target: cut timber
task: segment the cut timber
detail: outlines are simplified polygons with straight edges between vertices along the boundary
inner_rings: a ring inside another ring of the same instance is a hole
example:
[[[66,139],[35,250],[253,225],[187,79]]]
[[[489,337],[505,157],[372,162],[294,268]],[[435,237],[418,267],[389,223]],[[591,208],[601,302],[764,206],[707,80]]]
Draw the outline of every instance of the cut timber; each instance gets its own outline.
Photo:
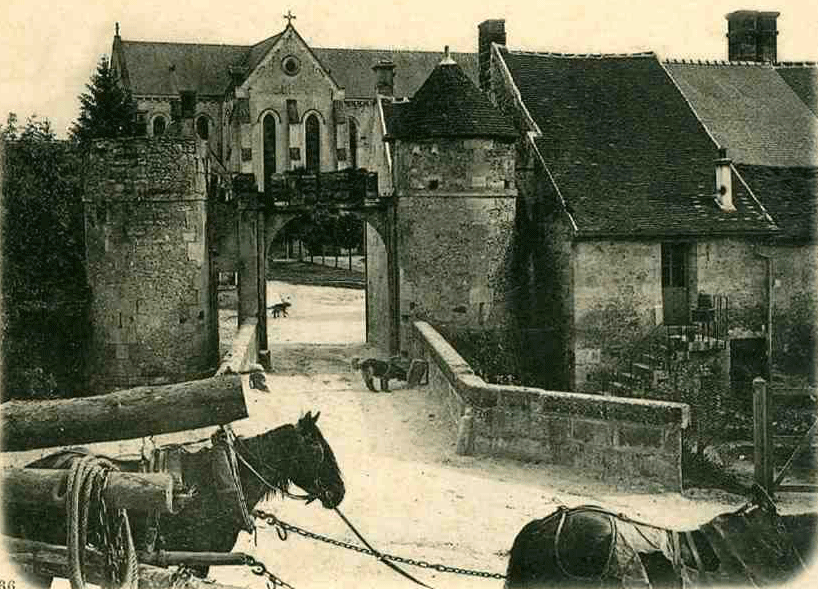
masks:
[[[161,473],[130,473],[113,470],[109,472],[104,494],[108,507],[152,511],[157,510],[168,513],[178,510],[180,506],[178,499],[174,504],[173,483],[172,475]],[[50,503],[57,504],[65,504],[64,495],[68,470],[15,468],[4,469],[0,475],[3,503],[38,506]]]
[[[138,387],[97,396],[51,401],[11,401],[3,404],[0,444],[3,451],[12,451],[135,438],[228,423],[248,416],[239,375],[225,375],[202,380],[167,385]]]
[[[67,547],[33,541],[4,536],[0,541],[0,551],[7,553],[11,561],[17,564],[22,572],[42,577],[55,577],[68,578],[68,554]],[[224,585],[192,577],[176,575],[174,571],[143,564],[139,564],[139,589],[239,589],[233,586]],[[106,584],[104,569],[105,558],[101,553],[92,549],[86,549],[83,573],[88,582],[102,586]]]

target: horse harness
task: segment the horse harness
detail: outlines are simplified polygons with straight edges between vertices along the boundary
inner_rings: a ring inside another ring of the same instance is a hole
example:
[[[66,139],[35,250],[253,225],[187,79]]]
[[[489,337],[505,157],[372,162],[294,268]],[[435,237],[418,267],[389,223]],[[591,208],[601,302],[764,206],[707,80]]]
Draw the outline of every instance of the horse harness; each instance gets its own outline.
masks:
[[[211,437],[212,448],[211,461],[211,468],[216,491],[219,501],[240,525],[242,529],[252,534],[255,530],[254,521],[250,514],[239,475],[236,446],[236,437],[230,426],[220,426]],[[147,456],[143,456],[140,462],[140,472],[170,473],[175,487],[185,488],[185,483],[182,465],[182,455],[188,451],[181,445],[169,445],[156,448]],[[159,511],[155,511],[150,518],[151,522],[146,540],[148,550],[153,550],[158,536],[159,518]]]

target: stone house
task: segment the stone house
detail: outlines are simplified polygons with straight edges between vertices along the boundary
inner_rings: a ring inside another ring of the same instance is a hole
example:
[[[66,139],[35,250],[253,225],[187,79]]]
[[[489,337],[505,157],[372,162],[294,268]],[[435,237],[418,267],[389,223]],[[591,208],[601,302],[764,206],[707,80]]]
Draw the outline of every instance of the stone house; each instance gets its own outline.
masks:
[[[773,329],[779,321],[792,327],[775,340],[774,359],[798,343],[798,334],[814,323],[815,287],[816,118],[786,79],[788,68],[771,65],[696,65],[661,62],[655,54],[609,55],[572,55],[516,51],[505,47],[505,36],[494,42],[489,33],[483,44],[491,43],[490,76],[483,87],[522,130],[518,145],[520,267],[527,276],[529,325],[545,333],[558,365],[565,369],[554,384],[572,389],[594,389],[598,384],[589,381],[596,371],[620,365],[642,340],[661,327],[694,325],[700,292],[727,297],[729,333],[718,334],[740,349],[735,340],[767,338],[770,308],[774,307]],[[740,32],[757,35],[749,45],[766,60],[774,49],[757,47],[775,40],[767,25]],[[738,39],[745,12],[728,15],[731,35]],[[791,76],[803,80],[814,69]],[[769,258],[773,256],[774,276],[769,276]]]
[[[367,334],[371,342],[387,350],[416,318],[466,329],[516,329],[520,346],[541,377],[535,384],[555,389],[588,390],[596,373],[619,363],[658,328],[694,326],[701,293],[729,302],[726,324],[715,335],[692,331],[705,348],[764,344],[772,324],[774,360],[793,356],[806,363],[814,350],[802,341],[814,323],[816,283],[816,66],[807,64],[777,64],[775,13],[738,12],[728,15],[730,56],[743,62],[717,65],[663,62],[653,53],[622,55],[571,55],[517,51],[507,48],[504,20],[487,20],[478,26],[478,53],[451,54],[398,50],[331,49],[311,47],[289,22],[282,32],[251,46],[142,42],[113,37],[112,64],[135,98],[146,135],[156,137],[179,125],[205,143],[211,157],[230,174],[251,174],[257,191],[265,192],[272,174],[296,170],[329,172],[352,167],[378,172],[379,195],[391,198],[388,235],[367,225]],[[512,136],[490,101],[515,124]]]

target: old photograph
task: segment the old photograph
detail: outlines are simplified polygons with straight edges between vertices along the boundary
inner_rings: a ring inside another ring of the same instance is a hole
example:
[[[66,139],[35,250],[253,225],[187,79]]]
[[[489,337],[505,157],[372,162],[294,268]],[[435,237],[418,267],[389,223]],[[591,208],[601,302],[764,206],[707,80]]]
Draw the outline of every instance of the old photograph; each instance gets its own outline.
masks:
[[[818,9],[806,0],[434,2],[214,2],[64,0],[46,4],[9,0],[0,29],[0,522],[0,589],[616,588],[811,587],[818,583]]]

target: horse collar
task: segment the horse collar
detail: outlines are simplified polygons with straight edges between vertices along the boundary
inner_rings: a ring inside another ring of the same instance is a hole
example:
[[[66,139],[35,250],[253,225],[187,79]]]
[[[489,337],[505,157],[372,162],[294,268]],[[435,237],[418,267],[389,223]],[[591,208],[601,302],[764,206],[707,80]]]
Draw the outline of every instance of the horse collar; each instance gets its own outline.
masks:
[[[255,525],[248,508],[244,492],[239,475],[237,455],[235,448],[235,435],[229,426],[221,426],[212,436],[213,451],[211,464],[218,496],[226,500],[244,530],[250,533],[254,532]]]

